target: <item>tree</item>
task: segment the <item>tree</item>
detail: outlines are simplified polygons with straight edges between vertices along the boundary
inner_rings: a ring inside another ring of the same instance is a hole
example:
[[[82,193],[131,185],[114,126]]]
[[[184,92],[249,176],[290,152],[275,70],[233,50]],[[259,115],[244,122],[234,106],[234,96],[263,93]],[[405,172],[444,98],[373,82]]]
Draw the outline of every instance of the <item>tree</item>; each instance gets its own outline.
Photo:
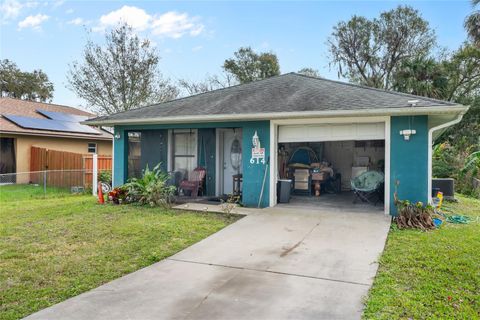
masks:
[[[337,66],[339,76],[347,77],[354,82],[378,88],[390,89],[392,85],[392,77],[395,70],[402,61],[416,57],[426,56],[435,44],[435,34],[430,28],[428,22],[421,17],[418,11],[408,6],[400,6],[395,9],[381,13],[379,17],[372,20],[359,16],[353,16],[348,22],[342,21],[335,26],[331,36],[328,41],[332,64]]]
[[[480,10],[475,10],[473,13],[466,18],[464,25],[470,38],[476,45],[480,47]],[[480,0],[472,0],[472,3],[473,7],[479,6],[480,4]]]
[[[197,82],[184,79],[179,80],[178,83],[179,87],[185,91],[187,96],[206,92],[228,87],[237,83],[235,81],[232,74],[225,73],[221,76],[216,75],[212,76],[207,76],[205,80]]]
[[[474,46],[469,44],[465,44],[448,56],[436,60],[430,57],[418,57],[403,61],[394,72],[392,86],[394,90],[407,93],[463,103],[467,99],[476,97],[480,92],[480,48]]]
[[[242,47],[234,53],[234,58],[225,60],[223,67],[226,72],[231,74],[241,84],[270,77],[280,75],[280,68],[277,56],[273,53],[263,53],[257,54],[249,47]]]
[[[463,104],[462,100],[474,98],[480,96],[480,48],[473,45],[465,44],[455,52],[454,52],[451,58],[443,61],[443,67],[447,73],[448,81],[448,91],[445,97],[446,100],[453,100]]]
[[[68,79],[71,89],[88,103],[89,107],[100,113],[110,114],[137,108],[148,104],[164,102],[177,97],[178,89],[163,79],[158,66],[159,56],[148,40],[140,40],[128,24],[120,24],[106,35],[106,42],[104,46],[88,41],[84,49],[82,62],[74,61],[68,73]]]
[[[15,63],[7,59],[0,61],[0,79],[1,97],[9,97],[27,100],[46,102],[50,101],[53,97],[54,88],[53,84],[49,81],[48,76],[43,71],[39,69],[32,72],[24,72],[19,69]]]
[[[445,99],[448,89],[448,80],[446,72],[441,63],[430,57],[414,57],[416,58],[406,60],[401,63],[396,70],[393,76],[392,83],[392,88],[397,91],[421,96],[425,96],[440,99]]]
[[[310,77],[321,78],[320,72],[316,69],[306,67],[301,69],[300,69],[297,73],[305,75]]]

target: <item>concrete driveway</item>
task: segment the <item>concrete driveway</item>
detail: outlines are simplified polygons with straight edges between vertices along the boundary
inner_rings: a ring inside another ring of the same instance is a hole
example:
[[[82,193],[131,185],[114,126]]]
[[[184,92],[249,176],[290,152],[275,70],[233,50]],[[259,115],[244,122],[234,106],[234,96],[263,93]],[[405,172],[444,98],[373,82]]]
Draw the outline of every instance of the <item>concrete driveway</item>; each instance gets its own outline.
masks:
[[[215,234],[167,259],[32,315],[27,319],[261,319],[358,319],[361,315],[364,297],[372,283],[377,270],[376,261],[383,250],[389,227],[390,218],[381,213],[348,211],[344,209],[310,209],[298,207],[276,207],[259,211],[246,217]]]

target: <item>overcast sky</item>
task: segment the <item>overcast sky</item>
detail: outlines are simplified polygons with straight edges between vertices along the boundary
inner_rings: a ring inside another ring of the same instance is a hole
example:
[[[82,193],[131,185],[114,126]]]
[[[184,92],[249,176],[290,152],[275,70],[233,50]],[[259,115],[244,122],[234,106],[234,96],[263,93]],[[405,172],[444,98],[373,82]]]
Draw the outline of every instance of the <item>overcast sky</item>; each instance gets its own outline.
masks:
[[[347,20],[354,14],[377,18],[380,12],[394,8],[400,4],[408,4],[419,10],[436,32],[439,46],[455,50],[467,38],[462,23],[472,9],[470,1],[361,1],[257,2],[198,2],[104,1],[29,1],[1,0],[0,5],[0,58],[13,60],[23,70],[43,69],[55,86],[53,103],[80,106],[84,103],[66,88],[66,75],[68,64],[79,58],[87,38],[87,29],[91,30],[90,38],[101,43],[105,31],[123,19],[133,26],[138,34],[151,40],[158,50],[161,57],[161,69],[166,77],[176,80],[181,78],[197,80],[220,72],[223,61],[232,56],[233,52],[241,46],[250,46],[259,51],[272,51],[278,55],[282,73],[297,71],[304,67],[311,67],[319,70],[322,76],[331,79],[338,79],[336,69],[330,69],[326,42],[333,26],[340,20]]]

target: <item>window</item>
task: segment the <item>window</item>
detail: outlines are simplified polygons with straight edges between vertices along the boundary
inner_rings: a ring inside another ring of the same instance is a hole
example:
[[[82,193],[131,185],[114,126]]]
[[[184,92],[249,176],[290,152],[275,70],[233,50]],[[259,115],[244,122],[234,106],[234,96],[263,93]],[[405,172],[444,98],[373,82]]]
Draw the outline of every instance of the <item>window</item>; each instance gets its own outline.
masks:
[[[197,145],[196,136],[196,130],[191,130],[187,131],[173,131],[173,153],[172,151],[173,159],[173,171],[182,171],[186,178],[188,178],[188,173],[194,170],[196,166],[196,143]]]
[[[95,153],[96,155],[97,151],[97,144],[95,143],[88,143],[88,153]]]
[[[140,167],[141,163],[140,164],[141,156],[141,132],[128,132],[128,156],[127,173],[127,177],[130,178],[134,177],[136,178],[140,178],[142,173],[142,168]]]

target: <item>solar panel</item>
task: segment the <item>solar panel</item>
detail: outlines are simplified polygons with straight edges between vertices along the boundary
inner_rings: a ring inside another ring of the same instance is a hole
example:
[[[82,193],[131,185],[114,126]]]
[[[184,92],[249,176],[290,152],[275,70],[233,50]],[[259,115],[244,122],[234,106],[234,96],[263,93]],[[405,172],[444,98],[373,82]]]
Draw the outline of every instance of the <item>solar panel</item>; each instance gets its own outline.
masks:
[[[41,114],[53,120],[64,121],[75,122],[79,122],[87,120],[89,118],[86,116],[77,115],[61,112],[56,112],[38,109],[36,111]]]
[[[28,117],[13,115],[3,115],[4,117],[18,125],[23,128],[43,130],[57,131],[64,132],[70,132],[90,134],[99,134],[101,133],[89,126],[80,124],[79,122],[62,121],[47,119],[43,119]]]

